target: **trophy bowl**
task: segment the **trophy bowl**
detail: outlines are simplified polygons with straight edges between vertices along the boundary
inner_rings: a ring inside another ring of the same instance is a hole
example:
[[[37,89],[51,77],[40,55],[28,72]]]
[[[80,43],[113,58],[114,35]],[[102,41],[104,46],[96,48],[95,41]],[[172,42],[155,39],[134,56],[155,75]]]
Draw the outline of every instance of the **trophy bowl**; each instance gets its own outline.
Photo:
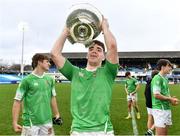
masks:
[[[70,36],[69,34],[68,39],[72,44],[77,43],[81,43],[85,45],[85,47],[87,47],[92,43],[93,39],[94,39],[99,35],[101,31],[102,15],[97,8],[96,8],[90,4],[86,3],[83,3],[74,5],[70,8],[70,12],[67,18],[66,23],[67,28],[69,28],[70,32]]]

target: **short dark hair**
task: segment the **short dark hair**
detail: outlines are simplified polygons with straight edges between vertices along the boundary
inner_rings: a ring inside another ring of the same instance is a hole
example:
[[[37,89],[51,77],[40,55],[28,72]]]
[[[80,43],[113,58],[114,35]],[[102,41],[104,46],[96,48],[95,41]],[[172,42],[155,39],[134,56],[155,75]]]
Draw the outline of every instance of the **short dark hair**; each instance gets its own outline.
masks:
[[[158,59],[157,66],[157,70],[161,70],[162,65],[163,66],[167,66],[168,65],[172,67],[173,69],[173,66],[169,60],[165,59],[160,59],[159,61]]]
[[[105,48],[104,43],[100,42],[102,41],[97,40],[93,40],[92,43],[92,44],[96,44],[101,47],[102,47],[104,52],[105,52]]]
[[[32,58],[32,65],[33,69],[37,67],[38,61],[42,61],[41,62],[44,60],[49,60],[49,57],[41,53],[36,53]]]
[[[125,73],[125,77],[127,77],[132,74],[128,71]]]

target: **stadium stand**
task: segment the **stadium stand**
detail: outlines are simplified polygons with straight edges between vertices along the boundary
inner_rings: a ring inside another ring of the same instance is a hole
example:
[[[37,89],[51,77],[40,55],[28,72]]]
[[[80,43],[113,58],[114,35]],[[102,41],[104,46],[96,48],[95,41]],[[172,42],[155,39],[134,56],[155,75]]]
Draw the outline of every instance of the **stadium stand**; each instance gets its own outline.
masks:
[[[169,59],[174,65],[175,68],[169,76],[168,74],[168,78],[173,82],[178,83],[180,82],[180,52],[178,51],[157,51],[149,52],[145,51],[147,52],[118,52],[119,58],[119,62],[120,66],[119,67],[119,71],[117,75],[117,81],[119,80],[123,81],[124,79],[125,73],[126,71],[130,71],[132,75],[133,76],[134,76],[140,81],[143,83],[145,82],[150,75],[152,70],[155,69],[156,65],[156,62],[160,59]],[[86,53],[84,52],[82,53],[63,53],[64,56],[73,64],[80,67],[84,68],[86,65]],[[51,72],[55,73],[58,72],[56,68],[54,68],[54,66],[53,62],[51,62],[53,69],[51,69]],[[59,80],[57,81],[61,81],[61,77],[57,79]],[[46,55],[51,55],[48,53],[46,53]],[[66,78],[62,77],[63,80]],[[59,75],[58,77],[61,76],[63,75]]]
[[[123,81],[124,79],[125,73],[126,71],[130,71],[133,77],[134,75],[140,82],[144,83],[151,74],[151,72],[156,66],[156,62],[160,59],[165,58],[163,59],[168,59],[174,64],[174,68],[171,74],[169,75],[168,76],[170,82],[176,83],[180,83],[180,51],[155,51],[149,52],[145,51],[147,52],[118,52],[119,58],[119,69],[116,80],[119,81]],[[76,66],[83,68],[86,67],[86,52],[82,52],[84,53],[63,53],[63,54],[70,62]],[[53,62],[54,61],[50,61],[51,65],[51,67],[48,73],[55,77],[56,81],[59,82],[63,81],[67,81],[67,80],[64,76],[59,73],[56,67]],[[2,73],[12,73],[12,71],[11,69],[8,71],[0,71]],[[50,58],[50,54],[48,53],[43,53],[49,56]],[[5,70],[5,68],[0,69],[0,70],[4,69]],[[30,73],[30,71],[27,72]]]

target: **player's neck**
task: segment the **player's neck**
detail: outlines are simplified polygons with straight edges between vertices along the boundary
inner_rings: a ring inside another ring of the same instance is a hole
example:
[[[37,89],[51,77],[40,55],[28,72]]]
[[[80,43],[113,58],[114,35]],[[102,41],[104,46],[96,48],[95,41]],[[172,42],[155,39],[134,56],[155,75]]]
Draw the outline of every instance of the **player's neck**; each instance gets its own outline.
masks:
[[[162,70],[159,72],[161,76],[166,76],[166,73]]]
[[[93,64],[87,63],[86,70],[89,71],[96,71],[98,67],[101,67],[101,64],[97,65],[98,64]]]
[[[86,67],[86,70],[89,71],[96,71],[97,69],[97,67],[92,68],[94,67]]]
[[[45,71],[39,68],[35,68],[33,71],[34,74],[40,76],[42,76],[43,75]]]

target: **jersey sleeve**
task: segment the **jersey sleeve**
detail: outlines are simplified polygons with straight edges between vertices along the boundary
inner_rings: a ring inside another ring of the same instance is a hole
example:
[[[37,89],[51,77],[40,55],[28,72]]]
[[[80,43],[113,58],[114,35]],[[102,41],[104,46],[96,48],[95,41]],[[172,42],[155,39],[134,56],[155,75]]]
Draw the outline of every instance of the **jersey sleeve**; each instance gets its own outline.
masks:
[[[115,79],[118,71],[118,64],[114,64],[110,63],[107,59],[104,66],[107,74],[110,74],[113,80]]]
[[[71,81],[72,79],[73,73],[75,66],[74,66],[66,59],[64,66],[58,70],[67,78],[67,79]]]
[[[22,99],[23,99],[25,94],[27,90],[27,81],[26,80],[22,80],[20,84],[19,84],[17,89],[16,92],[14,99],[17,100],[22,101]]]
[[[161,90],[161,82],[160,77],[159,79],[157,75],[156,77],[153,78],[151,85],[152,86],[152,90],[153,94],[160,94]]]

